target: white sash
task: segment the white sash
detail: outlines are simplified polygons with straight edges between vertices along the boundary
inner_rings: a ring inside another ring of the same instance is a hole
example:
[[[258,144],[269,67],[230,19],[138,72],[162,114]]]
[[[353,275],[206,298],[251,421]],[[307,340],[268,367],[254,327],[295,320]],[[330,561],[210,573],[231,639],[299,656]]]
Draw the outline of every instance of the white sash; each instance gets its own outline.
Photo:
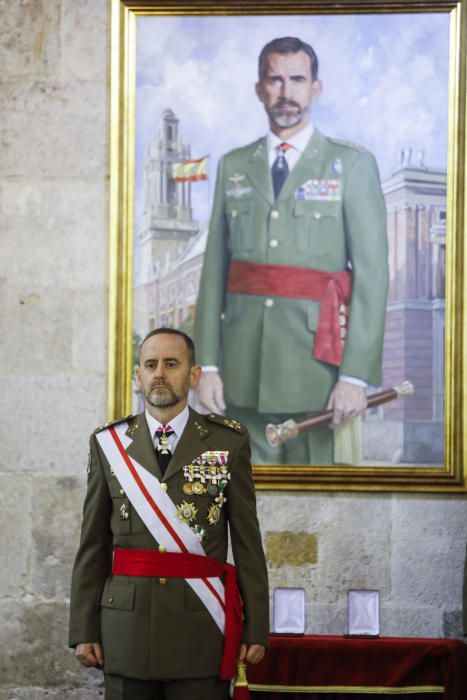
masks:
[[[112,470],[132,505],[156,541],[171,552],[186,552],[206,556],[203,547],[187,523],[180,519],[175,505],[163,489],[159,480],[128,455],[125,450],[133,440],[125,434],[128,428],[128,422],[122,422],[98,433],[96,437]],[[225,593],[223,584],[218,577],[204,578],[191,578],[185,579],[207,608],[222,633],[225,631]],[[142,484],[138,483],[126,460],[132,465]]]

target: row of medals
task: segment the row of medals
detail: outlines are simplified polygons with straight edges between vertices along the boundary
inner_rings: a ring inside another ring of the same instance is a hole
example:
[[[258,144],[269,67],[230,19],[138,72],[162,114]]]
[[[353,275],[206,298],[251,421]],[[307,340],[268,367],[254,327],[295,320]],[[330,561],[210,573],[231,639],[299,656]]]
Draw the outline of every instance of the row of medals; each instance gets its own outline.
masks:
[[[183,467],[185,482],[182,489],[187,496],[208,494],[214,498],[214,502],[208,507],[207,519],[210,525],[214,526],[219,522],[222,508],[226,500],[224,492],[230,478],[230,474],[226,464],[216,458],[213,465],[214,459],[209,459],[210,463],[200,465],[191,463]],[[183,502],[177,508],[179,517],[189,525],[200,540],[205,539],[206,534],[204,528],[194,522],[197,518],[198,510],[193,503]]]

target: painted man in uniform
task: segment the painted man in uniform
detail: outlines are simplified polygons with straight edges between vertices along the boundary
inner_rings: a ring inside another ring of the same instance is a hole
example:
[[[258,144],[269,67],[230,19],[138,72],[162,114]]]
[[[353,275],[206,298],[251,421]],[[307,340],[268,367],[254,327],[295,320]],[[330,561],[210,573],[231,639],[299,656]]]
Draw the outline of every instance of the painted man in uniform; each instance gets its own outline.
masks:
[[[208,561],[216,567],[225,567],[228,524],[243,607],[243,636],[234,644],[233,667],[236,657],[254,664],[262,659],[269,631],[267,573],[258,524],[247,430],[236,421],[212,414],[203,417],[187,407],[188,390],[196,386],[201,370],[195,363],[193,342],[184,333],[165,328],[150,332],[142,344],[135,378],[145,398],[145,412],[100,428],[91,436],[87,494],[84,506],[81,540],[73,571],[70,618],[70,643],[82,665],[104,668],[106,700],[225,700],[228,696],[228,671],[219,678],[229,634],[223,635],[215,619],[219,606],[215,591],[222,586],[219,577],[213,594],[211,574],[164,573],[169,552],[184,552],[185,545],[193,554],[173,556],[203,565]],[[189,584],[203,585],[208,582],[200,595]],[[228,586],[224,577],[226,599]]]
[[[270,130],[267,137],[226,154],[220,162],[197,308],[195,338],[203,372],[197,398],[206,410],[226,410],[248,426],[252,439],[252,462],[330,464],[333,460],[332,431],[326,427],[282,444],[281,452],[268,446],[263,435],[267,422],[277,423],[329,407],[333,409],[333,427],[365,411],[367,386],[381,383],[381,359],[388,280],[386,214],[375,158],[360,146],[323,136],[310,122],[310,106],[321,94],[317,57],[312,47],[293,37],[271,41],[261,52],[256,92],[268,116]]]

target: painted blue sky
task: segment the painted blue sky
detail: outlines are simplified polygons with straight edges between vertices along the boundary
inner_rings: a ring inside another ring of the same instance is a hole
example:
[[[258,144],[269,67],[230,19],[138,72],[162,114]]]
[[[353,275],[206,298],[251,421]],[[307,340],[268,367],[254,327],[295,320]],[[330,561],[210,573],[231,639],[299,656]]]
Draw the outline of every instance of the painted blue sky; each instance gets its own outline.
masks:
[[[318,55],[324,90],[320,100],[313,105],[312,121],[324,134],[361,143],[376,155],[383,180],[395,169],[400,149],[410,144],[414,152],[424,148],[426,165],[446,167],[449,16],[444,14],[235,17],[139,17],[137,21],[136,176],[136,218],[140,218],[142,197],[141,185],[145,154],[150,140],[157,131],[161,112],[169,106],[179,119],[181,138],[191,144],[193,158],[210,154],[209,169],[210,183],[195,183],[192,188],[194,215],[203,226],[208,218],[218,158],[225,152],[252,141],[267,132],[266,116],[254,92],[257,73],[257,57],[264,44],[278,36],[297,36],[313,46]]]

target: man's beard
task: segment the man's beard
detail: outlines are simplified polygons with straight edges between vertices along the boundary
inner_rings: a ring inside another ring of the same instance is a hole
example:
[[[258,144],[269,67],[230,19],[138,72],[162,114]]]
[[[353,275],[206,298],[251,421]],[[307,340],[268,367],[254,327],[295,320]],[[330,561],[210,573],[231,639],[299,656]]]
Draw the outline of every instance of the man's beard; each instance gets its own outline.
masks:
[[[162,385],[157,387],[153,387],[149,393],[145,397],[149,404],[155,407],[167,407],[175,405],[181,401],[181,397],[174,392],[172,388],[166,385]],[[157,389],[164,389],[164,392],[157,391]]]
[[[266,110],[271,121],[279,128],[290,128],[296,126],[302,122],[309,108],[302,109],[296,102],[284,100],[278,100],[273,106]],[[290,107],[295,108],[295,112],[283,113],[277,113],[275,111],[283,107]]]

